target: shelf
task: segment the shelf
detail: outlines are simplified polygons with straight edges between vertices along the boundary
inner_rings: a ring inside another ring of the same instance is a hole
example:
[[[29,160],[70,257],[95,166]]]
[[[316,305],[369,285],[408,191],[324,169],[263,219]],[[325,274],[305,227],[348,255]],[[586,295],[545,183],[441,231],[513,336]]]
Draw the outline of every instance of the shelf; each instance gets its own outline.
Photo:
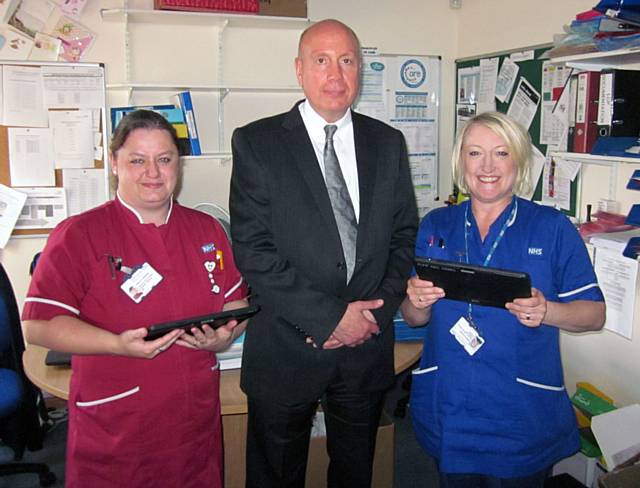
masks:
[[[127,90],[150,91],[210,91],[233,92],[258,93],[295,93],[303,91],[299,86],[262,86],[215,84],[210,84],[192,85],[181,83],[154,84],[140,83],[111,83],[106,85],[106,88],[110,90]]]
[[[612,166],[620,164],[620,163],[640,165],[640,158],[630,157],[606,156],[588,154],[582,153],[560,152],[551,152],[551,156],[568,160],[577,161],[586,164],[592,164],[604,166]]]
[[[233,153],[229,152],[211,152],[209,153],[204,153],[200,155],[194,156],[191,155],[187,156],[181,156],[182,161],[191,161],[205,159],[231,159]]]
[[[224,26],[246,28],[305,29],[311,21],[307,18],[267,16],[262,16],[254,14],[240,14],[205,12],[168,11],[162,10],[140,9],[122,9],[101,9],[100,13],[103,20],[120,22],[125,21],[139,23],[150,23],[174,25],[195,25]]]
[[[551,58],[552,63],[564,63],[569,66],[579,69],[595,71],[599,71],[603,69],[612,68],[624,69],[629,70],[640,69],[640,46],[633,48],[608,51],[601,51],[582,54]]]

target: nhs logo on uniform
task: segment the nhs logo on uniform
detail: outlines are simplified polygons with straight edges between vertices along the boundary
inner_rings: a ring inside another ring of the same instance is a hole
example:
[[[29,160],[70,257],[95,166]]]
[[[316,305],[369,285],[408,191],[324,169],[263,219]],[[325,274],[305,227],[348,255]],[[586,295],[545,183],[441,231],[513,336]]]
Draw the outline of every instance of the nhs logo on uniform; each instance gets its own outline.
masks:
[[[531,247],[529,248],[528,249],[528,254],[531,255],[538,256],[542,256],[543,254],[543,249],[541,248]]]

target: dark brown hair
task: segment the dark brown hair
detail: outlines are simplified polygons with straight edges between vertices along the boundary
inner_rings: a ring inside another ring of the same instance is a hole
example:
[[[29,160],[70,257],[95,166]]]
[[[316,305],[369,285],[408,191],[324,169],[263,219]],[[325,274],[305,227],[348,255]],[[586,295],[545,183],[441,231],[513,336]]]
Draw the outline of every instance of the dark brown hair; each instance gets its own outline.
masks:
[[[150,110],[139,109],[132,112],[123,117],[114,132],[110,145],[110,153],[115,157],[116,153],[125,143],[131,133],[137,129],[144,129],[151,130],[155,129],[167,131],[170,135],[176,148],[179,148],[178,138],[175,129],[162,115]]]

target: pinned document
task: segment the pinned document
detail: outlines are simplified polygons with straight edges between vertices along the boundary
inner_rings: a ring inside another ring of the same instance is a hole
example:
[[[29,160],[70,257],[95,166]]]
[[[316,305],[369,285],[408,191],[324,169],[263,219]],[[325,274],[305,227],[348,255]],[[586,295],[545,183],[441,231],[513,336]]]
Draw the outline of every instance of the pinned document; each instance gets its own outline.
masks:
[[[26,194],[22,193],[4,185],[0,184],[0,249],[5,247],[12,232],[26,200]]]

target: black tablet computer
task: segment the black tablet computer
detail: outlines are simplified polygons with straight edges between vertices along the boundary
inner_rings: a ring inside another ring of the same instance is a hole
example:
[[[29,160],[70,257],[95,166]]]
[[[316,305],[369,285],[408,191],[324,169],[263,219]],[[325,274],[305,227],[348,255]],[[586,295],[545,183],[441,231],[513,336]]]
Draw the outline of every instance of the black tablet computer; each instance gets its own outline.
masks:
[[[531,296],[531,280],[527,273],[488,267],[477,266],[456,262],[416,257],[415,262],[416,272],[421,279],[433,282],[435,286],[442,288],[445,292],[445,298],[481,305],[504,308],[505,304],[512,301],[516,298],[527,298]]]
[[[231,320],[235,320],[241,322],[256,314],[261,309],[257,306],[251,306],[214,313],[208,315],[191,318],[154,325],[148,327],[148,333],[144,340],[153,340],[158,338],[172,330],[179,328],[189,332],[194,327],[199,327],[206,324],[215,329],[222,326]]]

